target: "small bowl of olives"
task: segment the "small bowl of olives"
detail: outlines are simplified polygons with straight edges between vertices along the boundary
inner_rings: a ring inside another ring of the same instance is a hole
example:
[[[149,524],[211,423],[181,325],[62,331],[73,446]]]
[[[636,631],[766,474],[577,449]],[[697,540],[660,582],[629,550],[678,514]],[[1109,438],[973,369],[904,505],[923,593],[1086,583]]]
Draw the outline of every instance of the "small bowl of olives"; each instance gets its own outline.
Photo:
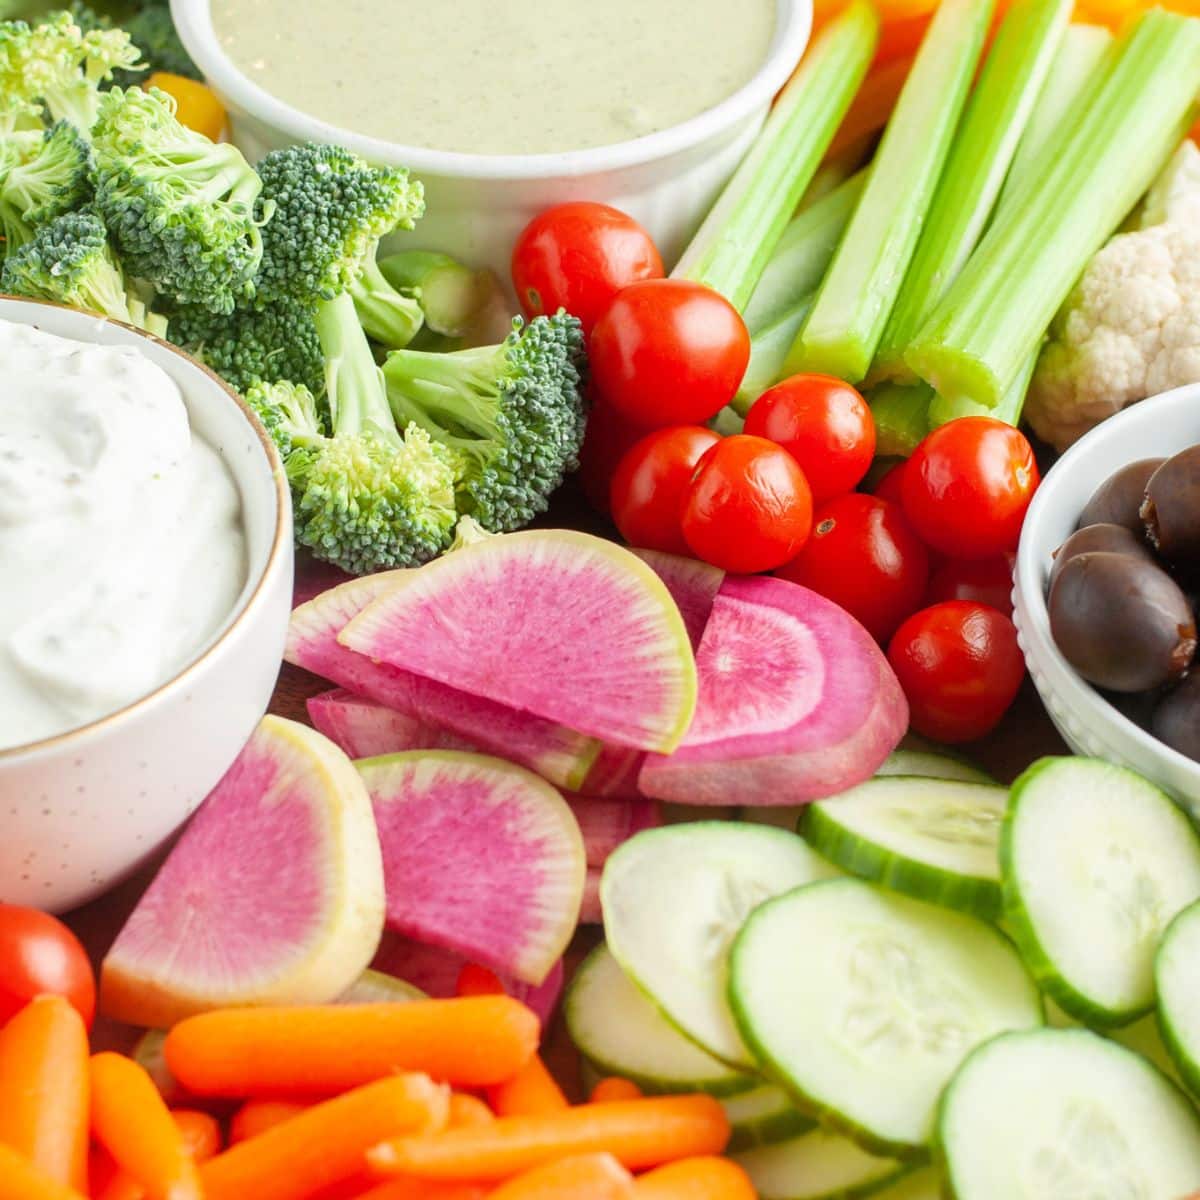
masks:
[[[1200,599],[1200,386],[1188,386],[1147,401],[1103,423],[1069,450],[1046,475],[1026,517],[1016,566],[1015,619],[1029,670],[1052,720],[1073,750],[1127,765],[1158,782],[1200,814],[1200,657],[1197,632],[1197,604]]]

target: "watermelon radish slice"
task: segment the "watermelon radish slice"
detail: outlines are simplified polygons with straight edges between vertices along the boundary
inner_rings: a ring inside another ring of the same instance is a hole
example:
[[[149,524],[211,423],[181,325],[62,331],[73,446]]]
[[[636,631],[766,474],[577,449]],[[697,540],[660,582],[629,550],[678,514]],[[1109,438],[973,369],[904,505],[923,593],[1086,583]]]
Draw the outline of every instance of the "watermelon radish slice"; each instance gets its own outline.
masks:
[[[800,585],[769,577],[727,577],[718,595],[697,656],[701,688],[695,718],[682,746],[671,756],[650,755],[640,773],[639,786],[643,794],[665,800],[708,805],[746,804],[762,806],[798,804],[845,790],[871,777],[906,731],[908,708],[900,686],[874,639],[840,607]]]
[[[644,752],[621,746],[602,745],[598,755],[579,790],[581,795],[600,797],[638,797],[638,778],[646,757]]]
[[[349,759],[322,735],[305,726],[268,715],[195,816],[117,938],[101,969],[101,1001],[107,1016],[134,1025],[164,1028],[187,1016],[219,1007],[330,1002],[354,983],[375,953],[384,923],[384,882],[380,850],[367,791]]]
[[[567,795],[565,799],[578,823],[585,847],[585,859],[588,867],[602,867],[612,852],[638,832],[661,825],[661,807],[657,802],[643,798],[627,799],[597,798]]]
[[[556,790],[537,775],[498,759],[459,752],[411,752],[357,763],[372,799],[383,855],[388,927],[411,938],[449,948],[484,966],[533,984],[542,984],[565,949],[577,923],[586,867],[583,839],[573,813]]]
[[[443,727],[385,706],[376,701],[339,688],[309,698],[305,704],[312,724],[353,759],[374,757],[411,750],[434,749],[454,749],[474,751],[479,748]]]
[[[559,723],[617,745],[669,753],[680,743],[691,721],[696,699],[696,665],[681,614],[658,576],[632,553],[595,536],[564,530],[531,530],[496,537],[464,547],[409,573],[347,625],[338,638],[343,645],[366,656]]]
[[[445,728],[468,743],[532,769],[559,786],[576,791],[584,781],[601,748],[596,740],[548,721],[466,693],[454,687],[370,659],[339,644],[338,633],[369,604],[392,589],[413,572],[393,571],[350,581],[323,594],[293,611],[285,655],[286,660],[364,697],[430,724]]]
[[[726,574],[720,569],[694,559],[655,550],[637,549],[632,551],[654,570],[667,588],[679,610],[694,650],[698,649],[716,598]]]
[[[372,966],[372,971],[393,977],[434,998],[450,998],[456,995],[459,976],[468,959],[452,951],[418,942],[386,929]],[[531,985],[504,975],[498,977],[507,994],[523,1002],[537,1015],[545,1029],[554,1013],[563,992],[565,973],[561,959],[540,986]]]
[[[408,1002],[429,998],[425,992],[404,980],[373,969],[366,969],[350,987],[338,997],[337,1003],[346,1005]]]

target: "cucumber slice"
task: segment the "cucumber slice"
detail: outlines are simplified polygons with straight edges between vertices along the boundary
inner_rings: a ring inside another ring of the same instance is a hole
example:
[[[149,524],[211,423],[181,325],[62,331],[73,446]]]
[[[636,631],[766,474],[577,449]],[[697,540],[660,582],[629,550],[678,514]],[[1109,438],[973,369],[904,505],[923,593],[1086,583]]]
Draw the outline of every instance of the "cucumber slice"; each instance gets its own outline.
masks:
[[[1155,976],[1158,993],[1158,1021],[1163,1043],[1187,1087],[1200,1096],[1200,904],[1191,904],[1171,922],[1160,944],[1155,961]]]
[[[1125,1026],[1101,1031],[1102,1035],[1127,1049],[1140,1055],[1175,1083],[1183,1087],[1183,1080],[1160,1035],[1158,1023],[1154,1015],[1147,1015]],[[1046,998],[1047,1025],[1054,1028],[1071,1029],[1087,1028],[1062,1011],[1052,999]]]
[[[564,1000],[564,1017],[569,1035],[578,1050],[602,1076],[617,1076],[631,1080],[647,1093],[679,1093],[702,1091],[721,1096],[756,1088],[760,1080],[736,1071],[707,1054],[672,1026],[653,1003],[627,977],[605,945],[600,945],[579,965]]]
[[[1194,1190],[1200,1178],[1200,1121],[1183,1094],[1142,1058],[1100,1036],[1084,1030],[1043,1030],[999,1037],[972,1054],[946,1091],[938,1120],[938,1140],[951,1194],[958,1200],[1013,1200],[1017,1197],[1057,1200],[1088,1197],[1102,1200],[1176,1200]]]
[[[911,1172],[903,1177],[897,1182],[877,1192],[872,1193],[872,1200],[941,1200],[943,1194],[941,1177],[938,1171],[932,1168],[923,1168]]]
[[[1006,918],[1022,954],[1040,984],[1066,1012],[1088,1025],[1108,1026],[1126,1023],[1154,1006],[1153,956],[1166,926],[1179,911],[1200,896],[1200,842],[1189,821],[1162,791],[1131,771],[1093,758],[1040,759],[1015,782],[1000,839]]]
[[[805,884],[833,876],[837,872],[796,835],[770,827],[724,822],[705,822],[659,828],[639,833],[615,851],[606,863],[600,887],[608,947],[626,974],[651,997],[678,1028],[714,1056],[743,1071],[756,1071],[756,1065],[733,1021],[726,995],[729,946],[750,913],[767,899]]]
[[[726,1149],[727,1153],[786,1141],[815,1127],[816,1123],[812,1116],[801,1111],[783,1089],[772,1085],[764,1085],[723,1100],[722,1105],[731,1124],[732,1134]]]
[[[749,918],[731,953],[731,1000],[741,1031],[768,1071],[840,1129],[878,1153],[908,1155],[919,1153],[932,1137],[936,1105],[942,1089],[971,1049],[1001,1032],[1042,1025],[1042,1000],[1011,944],[989,924],[845,878],[801,888],[764,905]]]
[[[892,752],[876,772],[876,777],[900,775],[937,779],[957,780],[968,783],[995,784],[995,780],[983,770],[965,759],[945,754],[901,748]]]
[[[872,1194],[890,1181],[903,1175],[907,1167],[894,1159],[873,1156],[848,1139],[818,1128],[786,1142],[753,1149],[733,1156],[748,1174],[761,1200],[844,1200]]]
[[[1008,790],[996,785],[896,775],[876,778],[840,794],[811,804],[800,818],[800,832],[823,856],[850,873],[903,893],[988,919],[998,918],[1003,907],[998,852],[999,833],[1008,801]]]

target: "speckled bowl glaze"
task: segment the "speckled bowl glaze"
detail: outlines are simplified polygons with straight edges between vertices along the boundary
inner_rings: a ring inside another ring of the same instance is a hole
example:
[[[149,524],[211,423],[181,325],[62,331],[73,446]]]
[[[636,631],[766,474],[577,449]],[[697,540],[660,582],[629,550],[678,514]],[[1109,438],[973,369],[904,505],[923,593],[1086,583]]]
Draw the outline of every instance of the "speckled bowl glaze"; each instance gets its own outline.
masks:
[[[127,326],[52,305],[0,297],[0,319],[30,324],[59,335],[104,345],[135,345],[180,385],[193,427],[216,448],[234,476],[241,496],[249,559],[247,581],[225,625],[189,667],[144,698],[83,728],[28,745],[0,751],[0,900],[60,912],[90,900],[119,881],[162,846],[183,823],[228,768],[267,707],[279,669],[291,600],[293,565],[290,502],[279,459],[268,437],[239,399],[217,377],[169,344]]]
[[[1170,455],[1200,441],[1200,385],[1190,385],[1149,399],[1104,422],[1067,451],[1047,474],[1035,496],[1024,525],[1017,559],[1014,594],[1015,620],[1029,672],[1055,726],[1074,751],[1133,768],[1168,791],[1200,818],[1200,764],[1168,748],[1112,706],[1068,664],[1051,638],[1045,588],[1054,552],[1075,528],[1082,509],[1094,490],[1117,469],[1138,459]]]
[[[618,144],[556,154],[522,155],[478,155],[415,147],[369,137],[325,123],[282,102],[243,75],[224,52],[211,24],[210,0],[171,0],[171,12],[187,49],[231,114],[232,137],[252,161],[271,149],[304,140],[339,143],[372,161],[408,167],[425,184],[427,209],[415,232],[404,236],[406,245],[445,251],[476,267],[491,267],[503,281],[508,279],[511,250],[519,231],[541,210],[558,202],[582,199],[608,203],[634,216],[649,230],[667,263],[673,263],[761,127],[772,98],[790,76],[809,39],[812,21],[812,0],[776,0],[778,16],[771,50],[757,74],[724,102],[680,125]]]

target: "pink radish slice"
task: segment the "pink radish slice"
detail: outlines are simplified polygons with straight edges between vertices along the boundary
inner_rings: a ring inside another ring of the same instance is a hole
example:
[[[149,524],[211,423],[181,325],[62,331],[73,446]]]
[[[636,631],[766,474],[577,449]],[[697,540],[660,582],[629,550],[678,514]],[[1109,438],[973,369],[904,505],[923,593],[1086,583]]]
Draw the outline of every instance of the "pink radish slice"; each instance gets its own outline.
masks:
[[[375,952],[384,922],[384,887],[380,849],[367,790],[346,755],[309,727],[267,716],[233,765],[199,810],[118,936],[102,967],[102,1005],[106,1015],[131,1024],[164,1028],[189,1015],[218,1007],[331,1002],[357,979]]]
[[[680,743],[690,723],[695,702],[695,661],[681,616],[662,581],[635,555],[602,539],[568,530],[532,530],[496,537],[464,547],[402,576],[400,583],[365,608],[338,636],[343,645],[367,656],[583,732],[616,745],[670,752]]]
[[[638,778],[646,756],[644,752],[620,746],[603,745],[597,757],[579,790],[581,795],[601,797],[638,797]]]
[[[762,577],[728,578],[718,594],[698,655],[700,692],[696,715],[684,744],[672,756],[649,755],[638,780],[643,793],[664,800],[703,805],[790,805],[840,792],[870,777],[904,735],[909,712],[900,686],[877,644],[856,621],[836,605],[805,588],[780,579]]]
[[[600,887],[603,872],[602,868],[589,867],[585,883],[579,918],[580,925],[603,925],[603,920]]]
[[[307,699],[306,706],[313,725],[354,759],[367,758],[411,750],[434,749],[454,749],[474,751],[477,747],[444,728],[387,707],[374,700],[358,696],[344,689],[335,689]]]
[[[428,724],[443,727],[464,741],[534,770],[559,786],[574,790],[583,783],[601,748],[598,741],[567,728],[384,663],[374,661],[339,644],[338,635],[366,606],[393,588],[411,572],[395,571],[356,579],[326,592],[293,611],[285,654],[286,660],[355,693]]]
[[[468,959],[452,951],[418,942],[386,930],[372,966],[374,970],[403,980],[434,998],[450,998],[456,995],[459,976]],[[504,975],[498,976],[506,992],[527,1005],[538,1015],[544,1026],[550,1021],[561,997],[565,976],[563,962],[559,960],[541,985],[531,985]]]
[[[658,826],[662,821],[658,802],[642,798],[632,799],[595,798],[569,795],[565,798],[579,825],[584,844],[586,861],[589,867],[602,867],[610,854],[626,841],[640,831]]]
[[[633,552],[653,569],[667,588],[678,607],[693,648],[698,649],[716,597],[726,574],[720,569],[694,559],[649,549],[637,549]]]
[[[383,854],[388,927],[422,942],[446,947],[496,971],[535,984],[542,983],[567,946],[576,925],[586,866],[583,839],[573,814],[559,793],[537,775],[498,759],[452,751],[411,752],[357,763],[370,794]]]

